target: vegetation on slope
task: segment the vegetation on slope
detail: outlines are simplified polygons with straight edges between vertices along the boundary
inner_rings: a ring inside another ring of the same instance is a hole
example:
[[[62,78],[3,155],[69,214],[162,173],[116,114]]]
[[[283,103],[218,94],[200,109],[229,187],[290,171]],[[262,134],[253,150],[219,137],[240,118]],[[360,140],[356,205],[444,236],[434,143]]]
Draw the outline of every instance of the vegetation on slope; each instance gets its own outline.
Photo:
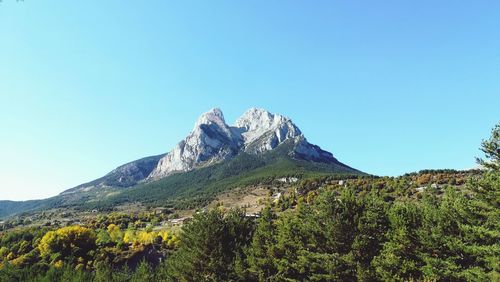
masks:
[[[290,177],[307,178],[331,175],[335,175],[340,178],[346,178],[357,177],[364,174],[341,163],[320,163],[294,159],[288,155],[293,144],[285,143],[274,150],[263,155],[241,154],[233,159],[203,168],[180,174],[175,174],[154,182],[142,184],[129,189],[119,191],[115,195],[87,203],[76,203],[87,209],[94,208],[107,208],[127,202],[139,202],[146,203],[152,206],[166,206],[183,209],[201,207],[209,203],[218,194],[231,188],[247,186],[262,183],[270,183],[281,177]]]

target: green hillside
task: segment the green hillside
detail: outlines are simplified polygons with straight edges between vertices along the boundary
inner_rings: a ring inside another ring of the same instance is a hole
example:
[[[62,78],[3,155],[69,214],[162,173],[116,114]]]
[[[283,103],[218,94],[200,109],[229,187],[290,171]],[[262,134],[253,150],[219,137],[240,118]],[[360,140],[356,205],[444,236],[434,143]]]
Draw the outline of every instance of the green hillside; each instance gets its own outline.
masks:
[[[290,157],[287,153],[291,144],[284,144],[277,149],[262,155],[241,154],[233,159],[220,163],[185,173],[175,174],[157,181],[138,185],[128,189],[118,191],[112,196],[94,201],[89,201],[80,204],[85,208],[106,208],[128,202],[140,202],[155,206],[159,205],[180,208],[191,208],[203,206],[213,199],[219,193],[235,187],[243,187],[263,183],[271,183],[281,177],[297,177],[301,179],[320,176],[335,175],[339,177],[354,177],[365,174],[339,162],[327,164],[300,160]]]
[[[32,210],[40,207],[41,201],[27,201],[23,202],[9,201],[0,201],[0,218],[11,215],[15,212]]]

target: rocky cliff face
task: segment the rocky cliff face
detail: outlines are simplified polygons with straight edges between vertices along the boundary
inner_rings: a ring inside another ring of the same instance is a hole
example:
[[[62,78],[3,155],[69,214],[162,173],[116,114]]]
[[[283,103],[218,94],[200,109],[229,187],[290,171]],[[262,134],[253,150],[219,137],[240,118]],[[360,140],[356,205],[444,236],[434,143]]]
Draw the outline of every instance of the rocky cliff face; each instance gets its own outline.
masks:
[[[234,126],[227,125],[221,109],[213,109],[201,115],[195,124],[193,131],[172,150],[159,161],[157,166],[149,175],[148,180],[155,180],[179,172],[183,172],[215,163],[231,158],[242,152],[253,154],[260,154],[274,149],[284,142],[291,139],[294,143],[294,150],[288,153],[294,157],[310,161],[330,163],[338,161],[330,153],[322,150],[317,146],[308,143],[299,128],[288,118],[278,114],[274,114],[262,109],[252,108],[243,114],[236,122]]]
[[[241,137],[244,142],[242,149],[246,152],[251,153],[261,153],[273,149],[286,140],[297,137],[302,135],[301,131],[293,123],[289,118],[276,114],[272,114],[262,109],[253,108],[244,113],[236,122],[236,127],[239,132],[241,132]]]
[[[220,109],[212,109],[212,110],[200,116],[195,125],[192,132],[171,151],[165,157],[160,160],[155,170],[150,174],[149,179],[157,179],[166,176],[175,172],[184,172],[203,165],[207,165],[232,157],[237,154],[241,142],[240,137],[236,131],[225,123],[224,116]]]

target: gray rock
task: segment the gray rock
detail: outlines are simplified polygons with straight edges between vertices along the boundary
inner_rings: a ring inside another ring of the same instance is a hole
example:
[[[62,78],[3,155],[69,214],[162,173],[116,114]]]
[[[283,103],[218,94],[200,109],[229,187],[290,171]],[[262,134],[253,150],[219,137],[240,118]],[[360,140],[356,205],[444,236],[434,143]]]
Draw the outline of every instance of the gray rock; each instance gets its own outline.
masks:
[[[176,147],[160,160],[155,170],[154,169],[147,179],[158,179],[176,172],[182,172],[191,170],[197,167],[208,165],[227,159],[236,155],[239,149],[239,135],[225,123],[224,116],[220,109],[215,108],[201,115],[195,124],[192,132],[183,140],[176,145]]]
[[[338,162],[331,153],[325,151],[315,145],[308,143],[299,128],[287,117],[277,114],[273,114],[263,109],[252,108],[243,114],[232,127],[226,124],[223,113],[220,109],[216,108],[201,115],[196,122],[192,132],[171,151],[160,160],[156,168],[152,171],[146,180],[155,180],[175,173],[189,171],[193,169],[213,164],[233,157],[242,152],[253,154],[260,154],[274,149],[289,139],[294,142],[294,151],[289,153],[294,157],[310,161],[323,162]]]

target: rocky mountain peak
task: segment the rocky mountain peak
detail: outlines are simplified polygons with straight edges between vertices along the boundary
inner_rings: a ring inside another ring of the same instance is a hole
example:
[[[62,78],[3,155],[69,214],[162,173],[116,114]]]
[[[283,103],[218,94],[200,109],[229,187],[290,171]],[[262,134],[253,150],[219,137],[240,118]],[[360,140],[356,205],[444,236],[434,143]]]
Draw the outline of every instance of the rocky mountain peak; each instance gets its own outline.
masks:
[[[202,114],[198,119],[195,124],[195,128],[199,127],[203,124],[208,125],[215,124],[221,127],[222,128],[227,127],[224,117],[223,112],[218,108],[214,108],[209,111],[205,113]]]
[[[263,109],[252,108],[247,111],[236,121],[235,126],[243,129],[246,131],[253,131],[257,129],[266,129],[270,128],[274,124],[276,124],[283,120],[283,117],[279,115],[275,115]]]
[[[291,152],[290,155],[310,160],[320,160],[322,156],[332,156],[327,154],[318,147],[307,143],[298,127],[287,117],[277,114],[273,114],[263,109],[252,108],[247,111],[236,121],[235,126],[227,126],[221,109],[215,108],[200,116],[196,122],[193,131],[171,151],[160,160],[155,170],[149,175],[148,179],[157,179],[178,172],[183,172],[231,158],[242,152],[253,154],[260,154],[274,149],[284,142],[290,139],[296,144],[297,154]],[[329,158],[324,160],[329,161],[335,159]]]
[[[155,171],[154,169],[147,179],[157,179],[178,172],[188,171],[196,167],[207,165],[232,157],[238,152],[238,137],[233,131],[225,122],[223,113],[220,109],[214,108],[200,116],[196,122],[192,132],[183,140],[177,144],[175,148],[159,161]]]
[[[294,138],[302,135],[301,131],[298,128],[289,118],[278,114],[273,114],[263,109],[252,108],[243,114],[236,122],[236,127],[240,128],[242,137],[245,144],[245,151],[253,153],[257,153],[267,151],[273,149],[287,139]]]

